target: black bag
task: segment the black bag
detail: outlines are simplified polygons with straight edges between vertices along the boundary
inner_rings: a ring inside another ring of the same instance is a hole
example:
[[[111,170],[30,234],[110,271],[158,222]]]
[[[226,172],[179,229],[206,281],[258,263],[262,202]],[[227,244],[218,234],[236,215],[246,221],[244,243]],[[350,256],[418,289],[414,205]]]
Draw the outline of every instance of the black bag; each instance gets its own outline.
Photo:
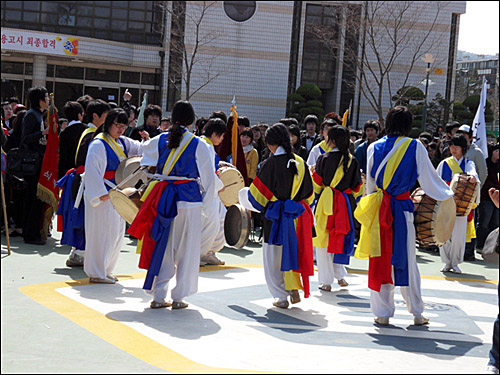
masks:
[[[494,229],[488,236],[486,240],[481,253],[484,260],[494,264],[499,265],[499,228]]]
[[[28,183],[24,178],[20,177],[7,173],[6,174],[6,180],[5,178],[6,185],[15,190],[20,190],[18,191],[24,190],[28,187]]]
[[[41,163],[40,157],[38,152],[27,149],[22,147],[18,148],[13,148],[7,152],[7,159],[6,172],[17,177],[21,178],[29,176],[34,176],[37,172]]]

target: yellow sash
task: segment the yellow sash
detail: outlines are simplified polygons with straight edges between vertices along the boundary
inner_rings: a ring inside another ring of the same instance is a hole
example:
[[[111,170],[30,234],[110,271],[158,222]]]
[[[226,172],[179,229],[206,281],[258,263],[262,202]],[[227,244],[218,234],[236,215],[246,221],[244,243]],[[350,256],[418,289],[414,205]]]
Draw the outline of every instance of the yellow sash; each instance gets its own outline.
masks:
[[[332,148],[330,148],[325,140],[324,140],[319,143],[319,147],[326,153],[332,150],[330,149]]]
[[[328,217],[333,214],[333,199],[334,195],[333,190],[340,182],[344,176],[343,160],[345,156],[342,156],[334,176],[329,186],[333,189],[328,188],[323,190],[317,204],[315,212],[316,226],[316,237],[313,238],[313,245],[316,247],[324,248],[328,247],[329,233],[326,228],[327,227]],[[348,167],[350,167],[352,161],[352,157],[349,153],[349,158]]]
[[[80,147],[84,137],[89,134],[92,133],[94,133],[97,129],[98,128],[89,127],[83,132],[79,140],[75,156],[75,165],[77,162],[77,158]]]
[[[187,147],[190,143],[195,137],[195,136],[188,132],[184,132],[183,138],[185,136],[190,137],[181,148],[178,153],[177,151],[176,153],[177,148],[171,150],[171,151],[165,163],[163,170],[163,174],[167,176],[168,176]],[[170,165],[169,169],[166,172],[165,167],[166,169],[173,156],[173,161]]]
[[[213,147],[214,147],[213,143],[212,143],[211,139],[205,136],[202,136],[201,139],[205,141],[205,142]]]
[[[379,213],[383,197],[383,190],[378,188],[377,191],[366,196],[362,197],[354,213],[355,217],[361,224],[360,238],[355,253],[355,257],[363,259],[370,257],[376,257],[381,255],[380,236]],[[383,179],[383,189],[387,189],[410,144],[413,139],[407,138],[390,158],[386,164]],[[395,144],[400,141],[402,137],[398,137]]]
[[[454,157],[452,156],[453,157],[446,158],[445,161],[451,170],[453,175],[454,174],[465,173],[460,166]]]
[[[122,160],[127,158],[124,152],[121,148],[112,137],[104,133],[100,133],[94,138],[104,140],[112,149],[117,156],[119,160]]]
[[[306,171],[305,163],[301,157],[294,154],[298,174],[294,176],[291,195],[292,200],[297,194],[302,184]],[[285,288],[287,290],[304,290],[301,282],[300,273],[292,270],[284,272]],[[278,200],[274,196],[271,200],[272,201]],[[295,219],[295,226],[297,226],[297,219]]]

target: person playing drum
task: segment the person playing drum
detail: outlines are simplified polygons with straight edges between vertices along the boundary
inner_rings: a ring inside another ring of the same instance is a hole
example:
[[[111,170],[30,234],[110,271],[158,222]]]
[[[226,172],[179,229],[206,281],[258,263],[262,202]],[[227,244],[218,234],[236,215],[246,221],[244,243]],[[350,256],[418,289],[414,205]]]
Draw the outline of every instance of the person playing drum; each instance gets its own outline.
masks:
[[[468,146],[467,139],[462,135],[457,134],[451,138],[449,148],[452,156],[441,161],[437,168],[438,175],[447,183],[450,184],[455,174],[460,173],[465,173],[470,176],[468,180],[470,184],[475,184],[479,179],[473,162],[465,158]],[[444,245],[440,247],[440,253],[441,259],[444,264],[440,272],[453,272],[458,274],[462,273],[458,265],[463,262],[464,258],[467,229],[467,215],[463,216],[457,216],[451,237]]]
[[[156,166],[155,181],[150,183],[143,197],[144,201],[135,219],[127,232],[142,241],[142,246],[139,267],[148,270],[143,288],[145,292],[153,297],[150,307],[154,309],[169,307],[176,309],[186,308],[188,304],[182,299],[197,292],[201,248],[202,206],[215,198],[215,185],[214,159],[207,144],[188,130],[195,120],[194,107],[187,101],[177,101],[174,106],[171,115],[172,126],[169,132],[162,133],[144,144],[141,166]],[[175,275],[177,283],[171,292],[172,302],[166,300],[170,281]]]
[[[337,125],[341,125],[341,120],[339,116],[332,112],[331,118],[324,120],[320,127],[321,132],[323,140],[312,148],[308,158],[307,163],[312,173],[319,156],[331,151],[328,141],[328,136],[329,130],[333,127]],[[333,274],[334,278],[338,280],[338,284],[342,287],[347,287],[348,283],[345,279],[347,272],[344,264],[336,262],[337,256],[333,263]],[[317,250],[315,245],[314,247],[314,253],[317,258]]]
[[[98,134],[92,141],[89,146],[85,164],[85,188],[84,192],[85,204],[85,246],[84,271],[90,277],[90,282],[115,284],[117,279],[112,273],[118,259],[125,230],[125,221],[113,207],[109,199],[108,191],[115,186],[114,174],[120,162],[130,156],[142,154],[142,143],[123,136],[122,135],[127,127],[128,114],[122,109],[112,109],[107,115],[103,128],[103,133]]]
[[[389,111],[386,118],[386,130],[388,135],[370,145],[367,152],[367,176],[366,187],[368,195],[362,198],[355,211],[355,216],[361,224],[361,232],[356,254],[361,257],[369,257],[369,266],[368,285],[371,290],[370,303],[377,324],[388,325],[395,311],[394,296],[394,287],[399,285],[408,310],[414,317],[414,325],[428,324],[429,320],[423,316],[424,305],[421,295],[421,281],[416,259],[415,248],[416,244],[413,212],[414,206],[410,198],[410,190],[418,181],[425,192],[433,199],[443,201],[453,196],[453,192],[439,177],[431,163],[424,146],[416,140],[407,137],[412,127],[412,115],[405,106],[396,106]]]
[[[303,159],[293,153],[289,134],[285,125],[278,123],[269,128],[266,132],[265,139],[268,147],[273,155],[262,163],[261,169],[249,188],[240,189],[239,198],[240,204],[248,209],[265,213],[263,250],[265,279],[271,294],[275,299],[273,305],[280,308],[285,308],[289,306],[288,298],[290,294],[292,303],[300,302],[299,289],[303,289],[305,297],[309,297],[309,281],[308,277],[314,274],[312,247],[312,232],[314,219],[310,207],[304,200],[312,198],[313,190],[311,178]],[[299,271],[302,276],[302,286],[297,272],[287,271]],[[297,230],[293,221],[298,218]]]
[[[212,265],[224,265],[226,262],[218,258],[215,254],[225,246],[224,227],[224,221],[226,213],[226,208],[219,197],[218,192],[224,188],[224,185],[218,177],[215,177],[215,193],[213,199],[206,201],[206,205],[203,206],[202,215],[201,244],[201,255],[200,262]],[[219,168],[220,157],[216,153],[214,147],[218,146],[223,140],[226,130],[226,124],[221,118],[213,118],[208,120],[203,129],[203,136],[200,138],[208,144],[211,158],[214,162],[214,169],[216,173]]]
[[[350,256],[354,255],[354,229],[353,214],[355,206],[355,200],[351,192],[359,191],[361,184],[361,175],[359,163],[349,152],[349,129],[337,124],[328,131],[328,146],[333,150],[319,156],[312,177],[315,195],[319,198],[315,209],[316,225],[316,236],[313,241],[316,251],[318,271],[319,289],[326,291],[331,291],[331,285],[334,280],[334,264],[349,264]]]

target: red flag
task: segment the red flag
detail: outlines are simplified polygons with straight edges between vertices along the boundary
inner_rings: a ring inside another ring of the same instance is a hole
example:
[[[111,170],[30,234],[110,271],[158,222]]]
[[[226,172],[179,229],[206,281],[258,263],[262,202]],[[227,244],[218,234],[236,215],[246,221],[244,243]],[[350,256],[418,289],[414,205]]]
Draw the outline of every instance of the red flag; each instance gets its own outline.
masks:
[[[58,205],[59,189],[57,185],[59,155],[58,151],[59,145],[58,124],[57,111],[54,105],[54,98],[52,93],[51,96],[51,104],[49,108],[49,128],[48,139],[41,170],[39,181],[38,183],[37,196],[41,201],[45,202],[51,206],[54,212],[56,212]]]

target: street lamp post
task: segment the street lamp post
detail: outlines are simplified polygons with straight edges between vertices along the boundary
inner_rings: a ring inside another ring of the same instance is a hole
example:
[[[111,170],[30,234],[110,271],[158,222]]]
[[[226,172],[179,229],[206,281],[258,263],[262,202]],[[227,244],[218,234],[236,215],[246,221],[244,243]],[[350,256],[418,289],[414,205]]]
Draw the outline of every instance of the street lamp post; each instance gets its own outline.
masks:
[[[427,63],[426,74],[426,82],[425,89],[424,104],[422,118],[422,122],[421,127],[422,131],[425,131],[426,126],[427,104],[428,87],[429,83],[429,76],[431,63],[433,63],[436,59],[429,53],[428,53],[420,60],[422,60]]]

